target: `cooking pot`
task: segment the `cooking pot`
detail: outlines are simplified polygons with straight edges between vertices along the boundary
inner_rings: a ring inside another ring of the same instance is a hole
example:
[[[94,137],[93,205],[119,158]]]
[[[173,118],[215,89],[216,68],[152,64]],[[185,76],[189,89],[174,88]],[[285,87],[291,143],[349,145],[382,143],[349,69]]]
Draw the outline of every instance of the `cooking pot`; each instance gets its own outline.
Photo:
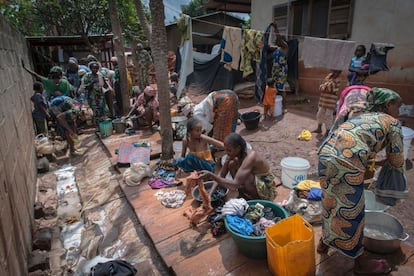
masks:
[[[373,252],[382,254],[386,254],[391,253],[399,249],[401,241],[405,241],[409,238],[408,234],[404,232],[402,225],[398,219],[391,215],[383,212],[375,211],[365,211],[365,217],[364,238],[363,242],[366,249]]]

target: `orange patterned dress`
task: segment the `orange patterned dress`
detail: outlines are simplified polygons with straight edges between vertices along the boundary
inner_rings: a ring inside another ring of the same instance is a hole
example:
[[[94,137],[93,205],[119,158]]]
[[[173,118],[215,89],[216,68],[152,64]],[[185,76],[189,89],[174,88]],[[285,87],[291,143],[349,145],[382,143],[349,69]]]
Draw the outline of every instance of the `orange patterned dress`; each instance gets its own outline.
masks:
[[[368,113],[353,117],[341,125],[326,138],[319,150],[319,161],[318,170],[323,193],[322,197],[323,211],[322,216],[323,242],[350,257],[355,258],[362,254],[363,248],[362,242],[363,236],[365,208],[364,189],[364,176],[368,163],[368,155],[386,148],[389,166],[397,173],[404,175],[405,165],[403,154],[403,143],[401,126],[398,120],[388,114],[376,112],[378,113]]]

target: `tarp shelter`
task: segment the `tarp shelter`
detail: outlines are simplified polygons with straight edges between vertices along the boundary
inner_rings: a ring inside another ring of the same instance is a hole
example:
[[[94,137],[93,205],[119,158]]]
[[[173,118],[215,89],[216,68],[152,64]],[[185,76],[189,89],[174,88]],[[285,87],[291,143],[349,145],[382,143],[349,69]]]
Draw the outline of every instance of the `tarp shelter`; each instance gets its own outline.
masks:
[[[194,56],[194,71],[187,79],[187,85],[194,85],[206,92],[222,89],[233,89],[234,83],[241,80],[241,73],[237,71],[229,71],[223,68],[223,64],[220,63],[220,56],[208,56],[215,45],[219,44],[222,37],[224,26],[241,27],[244,20],[222,12],[217,12],[210,14],[192,18],[192,29],[193,47],[197,52]],[[179,72],[181,61],[177,50],[180,46],[181,34],[177,27],[176,23],[167,26],[167,38],[169,50],[177,54],[177,62],[176,71]]]
[[[110,59],[114,54],[112,39],[113,39],[113,34],[108,34],[106,35],[94,35],[88,36],[88,41],[86,41],[84,37],[78,35],[74,36],[53,36],[31,37],[26,37],[26,39],[29,44],[31,54],[34,65],[34,70],[41,75],[47,76],[51,67],[58,65],[65,67],[69,57],[73,56],[79,59],[92,53],[91,45],[100,52],[96,57],[101,61],[102,65],[109,68],[110,66]]]

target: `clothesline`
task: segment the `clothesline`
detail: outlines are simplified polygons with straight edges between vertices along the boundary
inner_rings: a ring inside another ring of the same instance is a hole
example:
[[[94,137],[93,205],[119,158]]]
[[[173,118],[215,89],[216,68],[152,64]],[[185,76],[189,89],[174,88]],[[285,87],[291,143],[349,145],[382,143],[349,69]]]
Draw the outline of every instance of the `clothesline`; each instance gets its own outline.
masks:
[[[220,23],[212,22],[204,20],[197,18],[191,18],[191,20],[192,20],[208,24],[221,27],[226,27],[229,25],[225,25]],[[289,33],[289,34],[286,35],[290,38],[299,38],[303,39],[306,37],[310,37],[306,35],[298,35]],[[355,41],[359,44],[369,44],[374,43],[374,41]],[[397,44],[393,43],[396,47],[398,46],[402,46],[405,44]],[[331,39],[329,38],[319,38],[322,39]],[[264,33],[266,32],[260,31]],[[239,27],[234,27],[237,28]],[[261,30],[256,30],[259,31]],[[243,29],[242,27],[241,29]]]

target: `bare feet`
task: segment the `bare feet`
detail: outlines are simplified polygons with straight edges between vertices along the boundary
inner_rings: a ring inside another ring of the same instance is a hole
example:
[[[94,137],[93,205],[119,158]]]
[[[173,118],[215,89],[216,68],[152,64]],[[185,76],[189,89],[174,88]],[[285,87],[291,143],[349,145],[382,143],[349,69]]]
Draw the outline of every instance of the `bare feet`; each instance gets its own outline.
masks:
[[[318,128],[314,130],[313,129],[312,133],[322,133],[322,129]]]
[[[329,249],[329,246],[323,243],[322,239],[322,237],[319,241],[317,248],[317,252],[320,254],[327,254]]]
[[[390,273],[392,269],[391,268],[387,261],[383,259],[369,259],[363,256],[359,257],[355,260],[354,273],[357,274],[378,275],[382,275]]]

